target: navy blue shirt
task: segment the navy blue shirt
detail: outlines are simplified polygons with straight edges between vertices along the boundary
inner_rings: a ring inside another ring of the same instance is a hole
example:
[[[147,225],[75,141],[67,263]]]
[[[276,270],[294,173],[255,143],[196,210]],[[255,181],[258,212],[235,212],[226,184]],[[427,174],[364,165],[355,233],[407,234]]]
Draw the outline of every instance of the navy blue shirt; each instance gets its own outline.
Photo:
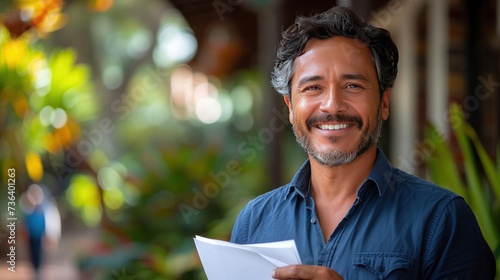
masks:
[[[392,167],[382,151],[378,149],[375,165],[369,176],[357,191],[357,198],[346,215],[325,243],[315,210],[315,206],[310,190],[310,164],[307,160],[290,183],[260,196],[249,202],[239,215],[233,229],[231,241],[242,244],[259,243],[294,239],[296,243],[303,264],[331,267],[346,280],[361,279],[365,280],[376,279],[493,279],[495,272],[495,261],[492,253],[484,239],[473,213],[462,197],[431,183]]]

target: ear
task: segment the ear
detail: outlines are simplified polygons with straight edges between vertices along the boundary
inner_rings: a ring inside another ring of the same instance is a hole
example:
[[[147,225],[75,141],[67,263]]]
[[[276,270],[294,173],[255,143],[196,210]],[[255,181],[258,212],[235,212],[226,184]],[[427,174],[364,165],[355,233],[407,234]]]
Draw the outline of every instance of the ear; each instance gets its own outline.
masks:
[[[388,119],[389,115],[389,108],[391,93],[392,88],[387,88],[382,97],[381,104],[381,117],[384,121]]]
[[[293,115],[292,104],[290,99],[290,95],[289,94],[285,94],[287,95],[284,95],[284,100],[287,106],[288,106],[289,112],[289,120],[292,125],[293,123]]]

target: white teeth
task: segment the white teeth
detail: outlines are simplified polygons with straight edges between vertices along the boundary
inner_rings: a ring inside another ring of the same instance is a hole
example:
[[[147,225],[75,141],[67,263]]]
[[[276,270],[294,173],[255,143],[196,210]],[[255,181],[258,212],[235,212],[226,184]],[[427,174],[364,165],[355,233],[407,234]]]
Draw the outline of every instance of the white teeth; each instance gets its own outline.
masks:
[[[318,125],[319,128],[325,130],[335,130],[344,129],[348,127],[350,125],[346,124],[337,124],[335,125]]]

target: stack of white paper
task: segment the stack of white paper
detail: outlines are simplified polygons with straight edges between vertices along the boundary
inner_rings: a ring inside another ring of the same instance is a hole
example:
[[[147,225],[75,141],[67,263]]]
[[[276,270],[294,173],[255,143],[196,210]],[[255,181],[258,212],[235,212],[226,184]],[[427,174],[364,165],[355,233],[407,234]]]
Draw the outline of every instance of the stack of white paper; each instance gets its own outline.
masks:
[[[206,274],[209,280],[258,280],[272,279],[271,274],[272,270],[279,267],[297,264],[302,264],[294,240],[267,243],[243,245],[196,236],[194,240],[196,247]]]

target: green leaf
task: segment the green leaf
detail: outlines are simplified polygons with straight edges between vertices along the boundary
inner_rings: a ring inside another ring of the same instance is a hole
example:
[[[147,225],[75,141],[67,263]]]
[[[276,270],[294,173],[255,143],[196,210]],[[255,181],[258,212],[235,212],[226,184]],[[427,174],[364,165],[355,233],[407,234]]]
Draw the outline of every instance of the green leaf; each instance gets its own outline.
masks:
[[[491,187],[495,195],[497,200],[500,199],[500,172],[498,172],[492,159],[490,158],[481,142],[480,141],[474,129],[469,124],[465,124],[465,131],[467,135],[472,141],[477,152],[480,160],[490,184]]]
[[[54,51],[50,59],[49,65],[51,72],[51,88],[48,96],[50,105],[59,107],[61,104],[63,94],[69,89],[76,88],[80,86],[89,79],[90,73],[88,66],[81,64],[75,64],[76,56],[72,49],[64,49],[66,50]]]
[[[434,146],[434,149],[431,149],[431,154],[425,158],[430,171],[432,180],[437,184],[454,192],[463,197],[467,203],[471,203],[467,189],[460,176],[457,165],[456,165],[452,155],[452,152],[439,132],[431,123],[427,127],[427,134],[426,136]]]
[[[500,140],[497,145],[497,150],[496,148],[497,154],[497,173],[500,174]],[[497,201],[500,201],[500,197],[497,197]]]
[[[0,48],[7,42],[10,40],[10,34],[8,30],[4,25],[0,25]]]
[[[475,214],[484,236],[491,248],[495,248],[498,243],[498,235],[494,226],[494,222],[490,208],[490,201],[486,200],[483,194],[482,186],[480,176],[476,166],[471,144],[465,132],[465,120],[461,108],[456,104],[452,104],[450,110],[450,115],[452,122],[452,126],[454,131],[464,159],[464,163],[467,185],[470,191],[471,203],[471,207]]]

